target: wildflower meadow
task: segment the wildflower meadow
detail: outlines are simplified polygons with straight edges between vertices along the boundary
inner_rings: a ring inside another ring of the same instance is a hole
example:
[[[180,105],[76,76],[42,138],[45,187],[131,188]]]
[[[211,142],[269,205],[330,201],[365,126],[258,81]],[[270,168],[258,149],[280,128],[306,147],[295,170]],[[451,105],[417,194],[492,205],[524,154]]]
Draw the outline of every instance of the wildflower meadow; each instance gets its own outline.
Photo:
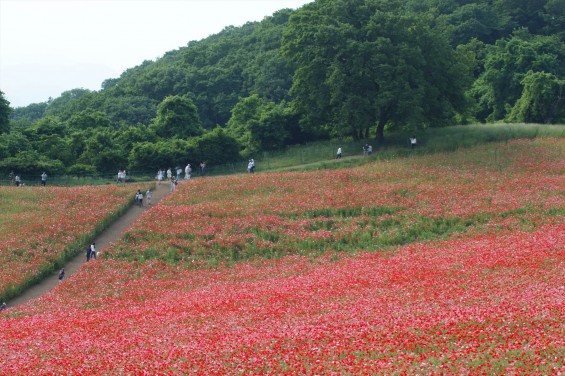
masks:
[[[131,188],[111,186],[101,187],[75,187],[71,188],[53,187],[0,187],[0,271],[0,297],[8,298],[14,296],[26,285],[36,282],[79,251],[100,231],[123,211],[131,200]]]
[[[0,313],[0,375],[94,374],[99,375],[229,375],[496,374],[565,374],[565,160],[563,139],[533,139],[490,144],[454,152],[377,160],[359,167],[327,171],[250,174],[195,179],[181,183],[176,191],[146,212],[102,258],[86,265],[44,297]]]

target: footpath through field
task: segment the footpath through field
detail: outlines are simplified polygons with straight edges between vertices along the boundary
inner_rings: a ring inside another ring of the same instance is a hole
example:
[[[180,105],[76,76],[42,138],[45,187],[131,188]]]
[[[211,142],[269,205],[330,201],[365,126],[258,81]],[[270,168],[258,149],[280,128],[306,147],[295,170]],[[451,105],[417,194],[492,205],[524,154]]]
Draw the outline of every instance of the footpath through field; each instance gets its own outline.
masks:
[[[133,204],[124,215],[119,218],[98,236],[94,241],[96,244],[96,250],[102,253],[102,257],[105,248],[112,243],[118,241],[124,232],[135,220],[139,218],[144,211],[151,207],[146,204],[142,207]],[[23,292],[23,294],[7,302],[7,306],[11,307],[25,303],[32,299],[39,297],[57,286],[59,282],[58,277],[58,271],[42,281]],[[65,277],[67,278],[77,271],[86,260],[86,256],[85,252],[81,252],[64,266],[65,272]],[[152,196],[152,207],[170,192],[169,182],[164,182],[156,186]],[[132,197],[135,192],[134,186],[132,184]],[[96,260],[91,262],[97,262]]]

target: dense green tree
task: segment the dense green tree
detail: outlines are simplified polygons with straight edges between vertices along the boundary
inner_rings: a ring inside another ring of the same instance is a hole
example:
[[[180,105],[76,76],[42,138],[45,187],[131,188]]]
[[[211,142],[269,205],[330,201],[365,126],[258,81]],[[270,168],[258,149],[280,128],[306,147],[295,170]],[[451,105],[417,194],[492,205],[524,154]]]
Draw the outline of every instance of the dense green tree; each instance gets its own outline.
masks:
[[[177,166],[184,166],[187,160],[195,159],[188,141],[177,139],[171,139],[155,142],[144,142],[136,143],[132,149],[128,157],[128,165],[130,170],[140,170],[145,171],[152,170],[156,171],[160,168],[164,169],[169,168],[174,168]]]
[[[24,151],[32,151],[33,147],[29,140],[25,135],[20,132],[14,131],[8,133],[0,133],[0,159],[11,157],[15,156],[18,153]]]
[[[203,131],[196,106],[188,96],[168,96],[159,105],[157,109],[157,115],[152,126],[158,136],[166,138],[170,138],[174,136],[181,138],[187,138],[200,135]]]
[[[113,171],[127,164],[127,158],[121,151],[116,148],[115,139],[115,131],[108,129],[100,129],[92,132],[90,136],[85,141],[84,146],[84,150],[78,159],[78,163],[95,166],[98,171],[103,172],[108,172]]]
[[[10,106],[10,102],[5,99],[4,94],[1,90],[0,92],[0,134],[2,133],[6,133],[9,131],[10,127],[10,115],[12,111],[11,107]]]
[[[67,122],[69,128],[73,130],[83,130],[99,128],[111,128],[112,125],[108,117],[104,112],[88,109],[78,112],[71,116]]]
[[[227,131],[220,127],[217,127],[213,130],[208,132],[201,136],[193,138],[189,141],[191,155],[187,156],[187,160],[193,163],[195,167],[199,162],[204,161],[209,165],[213,165],[224,164],[230,161],[232,162],[240,159],[240,146],[236,139],[229,135]]]
[[[271,150],[279,148],[285,145],[290,136],[289,128],[292,123],[286,121],[293,119],[285,109],[284,104],[278,107],[275,103],[265,101],[255,94],[249,97],[241,99],[232,110],[232,116],[228,122],[227,128],[232,136],[237,139],[242,147],[242,155],[248,157],[253,155],[262,150]]]
[[[542,72],[535,72],[529,71],[521,82],[524,88],[521,97],[518,99],[509,116],[511,121],[534,123],[543,123],[547,124],[555,122],[565,122],[565,80],[558,80],[553,74]]]
[[[554,75],[558,81],[565,76],[565,44],[557,36],[549,36],[531,35],[526,31],[522,30],[516,32],[510,40],[500,40],[490,50],[485,61],[485,71],[474,84],[473,93],[480,105],[482,114],[488,114],[484,120],[491,121],[504,119],[516,102],[522,96],[523,88],[523,80],[529,71],[536,72],[544,72]]]
[[[452,120],[456,111],[463,110],[466,103],[464,93],[470,82],[470,64],[462,60],[443,37],[430,29],[425,19],[398,11],[393,3],[367,0],[321,0],[307,5],[291,17],[283,45],[284,54],[296,64],[292,93],[295,99],[294,104],[303,116],[303,124],[310,128],[318,124],[325,124],[335,136],[351,136],[355,139],[367,137],[371,127],[376,126],[377,139],[382,142],[385,127],[402,126],[412,127],[446,125]]]

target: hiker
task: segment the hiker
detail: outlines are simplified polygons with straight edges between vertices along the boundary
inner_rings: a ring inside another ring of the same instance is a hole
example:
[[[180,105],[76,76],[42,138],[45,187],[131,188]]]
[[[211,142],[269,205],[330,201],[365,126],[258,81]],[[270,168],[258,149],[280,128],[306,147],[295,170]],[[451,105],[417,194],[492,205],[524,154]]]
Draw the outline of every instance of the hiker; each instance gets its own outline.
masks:
[[[15,183],[17,187],[19,187],[21,183],[21,179],[19,175],[16,175],[15,178]]]
[[[416,147],[417,141],[415,136],[411,136],[413,137],[410,137],[410,141],[411,149],[414,149]]]
[[[86,251],[86,261],[89,262],[91,258],[91,247],[89,246],[87,246]]]
[[[62,268],[59,273],[59,274],[58,278],[60,282],[64,279],[65,275],[65,273],[64,268]]]
[[[135,200],[136,202],[140,207],[143,206],[143,193],[142,193],[139,188],[137,192],[136,191]]]
[[[189,180],[191,177],[191,172],[192,170],[190,164],[187,164],[185,168],[185,180]]]
[[[150,205],[152,204],[152,193],[150,189],[148,189],[146,193],[147,204]]]
[[[41,184],[42,186],[46,186],[47,176],[46,172],[44,171],[41,175]]]
[[[337,150],[336,159],[341,159],[342,157],[342,149],[340,146]]]
[[[7,306],[5,302],[3,302],[1,306],[0,304],[0,311],[2,311],[8,308],[7,307]]]
[[[91,259],[96,259],[97,257],[97,253],[95,247],[95,243],[93,242],[90,247],[91,255]]]
[[[250,159],[248,165],[248,172],[251,174],[255,173],[254,172],[255,164],[254,159]]]

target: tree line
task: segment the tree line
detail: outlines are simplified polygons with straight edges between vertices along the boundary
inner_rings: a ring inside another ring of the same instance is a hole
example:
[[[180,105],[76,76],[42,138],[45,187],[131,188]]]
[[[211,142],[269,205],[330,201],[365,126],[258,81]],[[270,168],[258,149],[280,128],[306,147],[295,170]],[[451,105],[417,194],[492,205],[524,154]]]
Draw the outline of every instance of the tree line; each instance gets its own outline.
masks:
[[[219,164],[252,157],[258,153],[308,141],[338,138],[385,140],[386,132],[407,131],[475,122],[514,122],[561,123],[565,121],[564,89],[565,83],[565,2],[558,0],[317,0],[296,10],[283,9],[259,22],[250,22],[240,27],[229,26],[217,34],[169,52],[154,61],[147,61],[103,82],[100,90],[73,89],[47,101],[13,109],[0,91],[0,169],[34,173],[44,170],[54,173],[103,173],[121,168],[154,170],[187,162]]]

